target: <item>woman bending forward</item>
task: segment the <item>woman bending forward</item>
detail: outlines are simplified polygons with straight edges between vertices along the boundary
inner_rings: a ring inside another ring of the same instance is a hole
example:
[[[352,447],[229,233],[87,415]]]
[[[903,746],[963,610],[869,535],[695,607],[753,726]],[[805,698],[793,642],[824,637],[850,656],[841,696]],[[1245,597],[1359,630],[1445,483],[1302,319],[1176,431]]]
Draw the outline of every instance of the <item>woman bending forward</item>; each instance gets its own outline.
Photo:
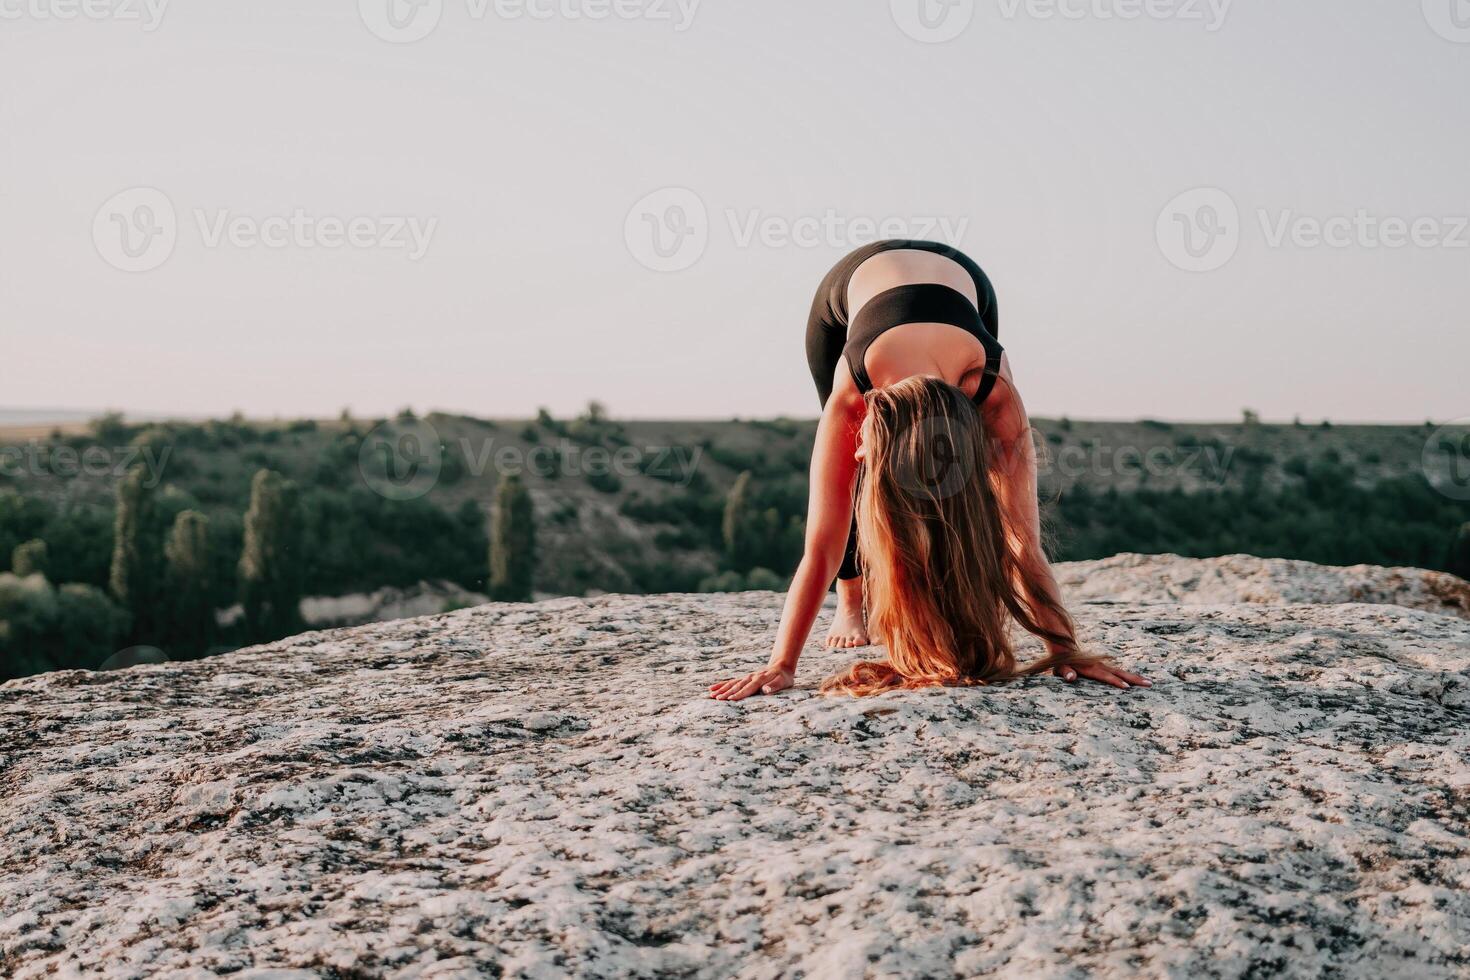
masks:
[[[806,355],[823,408],[812,456],[805,552],[791,583],[769,663],[759,671],[711,685],[711,697],[729,701],[792,687],[798,659],[833,578],[837,579],[838,607],[826,641],[830,647],[858,647],[875,640],[887,648],[885,661],[857,663],[823,683],[822,690],[863,696],[893,689],[984,684],[1051,670],[1068,682],[1083,677],[1124,689],[1151,682],[1081,651],[1040,539],[1035,455],[1027,416],[999,341],[996,296],[988,278],[970,258],[953,248],[925,241],[889,240],[858,248],[830,270],[817,291],[807,327]],[[1028,666],[1017,665],[1006,631],[1010,619],[1045,641],[1049,655]]]

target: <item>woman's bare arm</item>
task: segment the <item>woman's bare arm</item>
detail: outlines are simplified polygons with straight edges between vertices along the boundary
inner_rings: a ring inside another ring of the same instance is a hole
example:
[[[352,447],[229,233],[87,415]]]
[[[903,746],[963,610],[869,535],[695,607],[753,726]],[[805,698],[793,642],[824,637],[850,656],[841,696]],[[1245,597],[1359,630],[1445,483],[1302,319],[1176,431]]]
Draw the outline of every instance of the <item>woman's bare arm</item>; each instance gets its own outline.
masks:
[[[854,488],[858,465],[854,457],[865,403],[850,376],[839,368],[838,380],[817,428],[810,470],[809,497],[804,553],[789,587],[782,616],[767,668],[710,686],[711,696],[722,700],[739,700],[756,693],[773,693],[793,685],[796,666],[822,604],[840,566],[852,520]]]
[[[1003,357],[1000,376],[995,388],[982,406],[982,417],[994,451],[991,466],[996,477],[995,485],[1002,511],[1007,517],[1006,529],[1011,547],[1039,583],[1060,606],[1061,596],[1041,542],[1036,456],[1029,417],[1012,377],[1008,359]],[[1055,632],[1072,635],[1071,624],[1057,619],[1044,608],[1039,608],[1040,624]],[[1048,641],[1048,646],[1054,653],[1067,648]]]
[[[1030,420],[1013,379],[1008,360],[1003,355],[999,380],[982,407],[983,420],[995,451],[991,463],[996,476],[995,485],[1003,513],[1007,515],[1009,542],[1028,572],[1028,580],[1035,583],[1058,608],[1064,608],[1061,593],[1042,544],[1037,479],[1037,461]],[[1075,680],[1078,674],[1124,689],[1133,684],[1150,686],[1148,679],[1101,663],[1094,667],[1060,667],[1056,672],[1067,680]],[[1043,603],[1035,611],[1042,627],[1071,638],[1067,645],[1047,640],[1049,652],[1062,653],[1078,649],[1072,622],[1051,612]]]

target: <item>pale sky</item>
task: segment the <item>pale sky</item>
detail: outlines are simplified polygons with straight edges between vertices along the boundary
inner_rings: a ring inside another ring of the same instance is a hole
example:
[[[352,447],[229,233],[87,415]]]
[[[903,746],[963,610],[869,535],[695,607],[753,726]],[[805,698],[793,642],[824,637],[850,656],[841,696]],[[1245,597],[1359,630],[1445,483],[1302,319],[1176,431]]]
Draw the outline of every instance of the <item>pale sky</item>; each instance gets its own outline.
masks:
[[[1247,405],[1269,419],[1414,420],[1470,417],[1470,184],[1470,0],[419,0],[0,0],[0,407],[118,408],[147,413],[313,416],[435,409],[496,416],[573,412],[594,397],[625,417],[813,416],[818,408],[801,341],[816,282],[841,255],[879,233],[955,240],[987,270],[999,292],[1002,339],[1031,412],[1085,418],[1235,419]]]

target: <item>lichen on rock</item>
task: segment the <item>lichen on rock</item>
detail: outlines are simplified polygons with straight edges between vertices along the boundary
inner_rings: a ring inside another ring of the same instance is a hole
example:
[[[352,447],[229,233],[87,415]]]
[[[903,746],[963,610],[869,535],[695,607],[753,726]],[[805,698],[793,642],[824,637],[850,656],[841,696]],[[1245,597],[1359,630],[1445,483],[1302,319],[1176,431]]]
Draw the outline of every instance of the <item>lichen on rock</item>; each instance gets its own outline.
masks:
[[[817,697],[819,679],[863,651],[808,650],[794,692],[732,704],[708,700],[705,685],[761,663],[781,610],[778,594],[621,596],[482,606],[445,615],[314,633],[210,659],[105,673],[57,672],[0,686],[0,976],[204,974],[270,970],[346,976],[950,976],[1464,976],[1470,961],[1470,623],[1449,611],[1406,608],[1417,591],[1361,590],[1384,575],[1277,562],[1167,559],[1074,564],[1062,570],[1087,644],[1154,678],[1154,689],[1122,692],[1040,678],[995,687],[904,692],[863,700]]]

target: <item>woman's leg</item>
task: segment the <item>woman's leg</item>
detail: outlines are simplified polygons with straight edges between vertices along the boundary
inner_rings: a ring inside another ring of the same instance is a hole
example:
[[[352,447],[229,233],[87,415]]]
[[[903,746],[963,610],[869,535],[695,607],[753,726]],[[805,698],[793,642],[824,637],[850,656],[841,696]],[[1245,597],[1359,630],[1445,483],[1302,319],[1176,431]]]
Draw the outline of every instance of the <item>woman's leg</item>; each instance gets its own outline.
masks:
[[[807,325],[805,342],[808,365],[819,396],[820,404],[824,408],[832,393],[835,373],[840,363],[846,340],[846,328],[838,319],[832,305],[834,277],[839,270],[839,265],[824,279],[815,296]],[[855,579],[861,575],[857,547],[857,526],[854,518],[838,575],[839,581]]]
[[[836,371],[841,361],[843,348],[846,342],[846,329],[837,318],[831,304],[833,280],[839,269],[834,269],[824,280],[815,297],[807,326],[805,342],[808,364],[823,408],[831,396]],[[838,607],[826,640],[828,647],[850,647],[863,646],[869,643],[863,612],[862,583],[857,544],[857,525],[854,517],[837,579]]]

